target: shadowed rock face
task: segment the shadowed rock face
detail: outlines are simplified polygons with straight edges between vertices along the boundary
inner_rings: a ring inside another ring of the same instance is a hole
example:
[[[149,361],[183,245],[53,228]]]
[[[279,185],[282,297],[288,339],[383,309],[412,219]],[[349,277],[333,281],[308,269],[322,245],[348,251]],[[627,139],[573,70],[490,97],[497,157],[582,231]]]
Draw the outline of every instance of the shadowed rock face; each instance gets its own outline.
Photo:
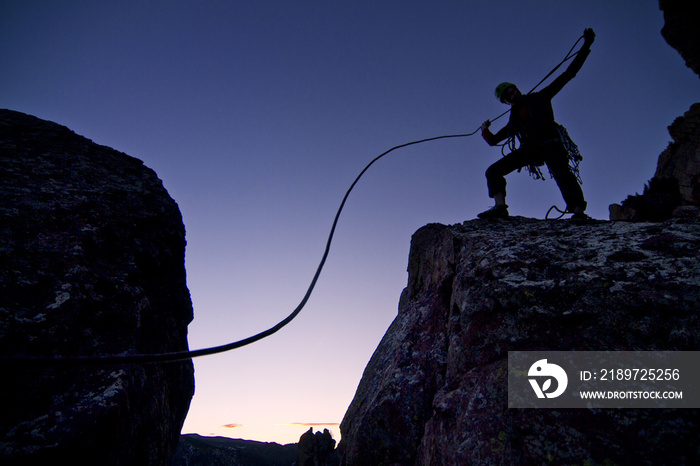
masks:
[[[669,45],[678,51],[685,61],[687,66],[693,70],[696,74],[700,75],[700,37],[697,33],[697,26],[700,21],[700,11],[693,0],[660,0],[659,5],[660,9],[663,13],[664,21],[664,25],[661,30],[661,34]]]
[[[678,117],[668,128],[672,141],[659,157],[655,174],[645,187],[642,194],[631,195],[620,204],[613,204],[609,206],[611,220],[651,221],[662,221],[673,217],[692,216],[700,216],[700,103],[694,103],[684,115]],[[659,5],[663,13],[665,23],[661,33],[667,43],[679,52],[690,69],[700,76],[700,35],[696,32],[700,21],[700,10],[693,0],[660,0]]]
[[[673,179],[678,181],[678,189],[681,195],[680,204],[700,207],[700,103],[695,103],[683,116],[679,117],[670,125],[668,129],[673,141],[659,157],[655,175],[655,179]]]
[[[656,224],[595,222],[543,221],[516,217],[509,221],[473,221],[453,226],[429,225],[419,230],[412,239],[408,285],[401,298],[398,314],[369,363],[341,426],[342,438],[339,448],[345,465],[440,464],[606,464],[697,464],[697,435],[700,428],[699,410],[628,409],[587,410],[507,409],[507,351],[541,350],[697,350],[700,346],[698,307],[700,303],[700,223],[696,218]]]
[[[684,205],[700,206],[700,103],[695,103],[684,115],[676,119],[668,129],[673,141],[661,155],[659,159],[655,177],[659,178],[670,177],[678,180]],[[660,32],[668,44],[678,51],[685,61],[687,66],[700,77],[700,36],[697,31],[700,23],[700,10],[692,0],[660,0],[659,4],[664,16],[664,25]]]
[[[0,355],[13,357],[60,356],[167,352],[187,349],[187,324],[192,320],[192,306],[186,285],[184,265],[185,234],[179,210],[154,172],[135,159],[77,135],[62,126],[9,110],[0,110],[0,331]],[[4,464],[45,464],[59,460],[72,464],[169,464],[194,388],[192,361],[175,363],[146,365],[47,365],[11,364],[4,376],[0,396],[4,404],[0,425],[0,461]]]

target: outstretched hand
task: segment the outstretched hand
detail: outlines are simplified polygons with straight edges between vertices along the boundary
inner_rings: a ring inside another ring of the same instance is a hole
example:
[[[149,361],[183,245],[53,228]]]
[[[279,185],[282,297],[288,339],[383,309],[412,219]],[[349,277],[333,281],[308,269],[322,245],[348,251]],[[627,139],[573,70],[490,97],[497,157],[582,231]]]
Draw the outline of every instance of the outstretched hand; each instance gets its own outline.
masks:
[[[590,28],[586,28],[583,33],[584,39],[584,44],[588,46],[589,46],[594,42],[595,38],[595,32]]]
[[[486,120],[481,126],[481,130],[482,132],[489,128],[491,124],[490,120]]]

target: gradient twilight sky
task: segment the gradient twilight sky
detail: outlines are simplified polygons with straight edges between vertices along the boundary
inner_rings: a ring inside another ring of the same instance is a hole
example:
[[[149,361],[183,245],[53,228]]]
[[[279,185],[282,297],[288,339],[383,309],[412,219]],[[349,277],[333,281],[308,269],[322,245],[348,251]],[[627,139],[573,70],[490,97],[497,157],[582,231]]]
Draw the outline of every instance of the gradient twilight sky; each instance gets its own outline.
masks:
[[[349,184],[372,158],[395,145],[429,137],[470,132],[508,108],[495,100],[492,89],[506,79],[528,91],[562,59],[587,26],[598,34],[590,56],[576,78],[554,99],[555,114],[581,148],[583,186],[593,218],[608,219],[608,205],[640,191],[654,172],[658,155],[670,141],[666,127],[700,97],[699,79],[659,34],[664,20],[656,0],[412,1],[408,0],[304,1],[70,1],[0,0],[0,106],[60,123],[83,136],[134,156],[156,171],[180,207],[187,232],[186,266],[195,315],[188,334],[191,349],[223,344],[260,332],[285,317],[300,302],[320,259],[335,212]],[[460,224],[493,204],[487,196],[483,171],[501,155],[478,136],[420,144],[396,151],[376,163],[355,188],[341,218],[326,267],[306,308],[288,327],[259,343],[225,354],[195,359],[196,391],[183,432],[286,443],[296,442],[304,430],[330,428],[334,436],[370,357],[394,317],[405,279],[411,233],[428,223]],[[564,206],[554,180],[534,181],[525,172],[508,177],[510,214],[542,218],[551,205]],[[506,123],[505,117],[493,124],[494,131]]]

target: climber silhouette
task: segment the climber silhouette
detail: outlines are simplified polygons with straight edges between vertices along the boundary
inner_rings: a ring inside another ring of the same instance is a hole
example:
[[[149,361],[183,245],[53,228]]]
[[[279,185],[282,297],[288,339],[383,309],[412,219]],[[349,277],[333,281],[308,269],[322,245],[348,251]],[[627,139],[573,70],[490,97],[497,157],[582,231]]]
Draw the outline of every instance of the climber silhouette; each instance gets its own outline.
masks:
[[[587,205],[576,173],[568,164],[573,158],[575,165],[581,159],[577,149],[562,126],[555,122],[551,100],[579,71],[590,52],[590,47],[596,37],[594,31],[589,28],[584,31],[584,43],[567,69],[541,91],[523,95],[514,83],[504,82],[496,86],[495,95],[500,101],[511,106],[509,122],[494,135],[489,129],[491,123],[488,119],[481,125],[482,135],[488,144],[492,146],[509,139],[512,148],[515,137],[521,145],[490,166],[486,171],[488,195],[496,201],[494,207],[478,215],[479,218],[506,218],[510,215],[505,201],[506,195],[506,175],[527,166],[531,174],[536,178],[543,178],[539,167],[546,164],[557,184],[566,203],[566,211],[574,214],[572,218],[581,219],[589,218],[585,213]]]

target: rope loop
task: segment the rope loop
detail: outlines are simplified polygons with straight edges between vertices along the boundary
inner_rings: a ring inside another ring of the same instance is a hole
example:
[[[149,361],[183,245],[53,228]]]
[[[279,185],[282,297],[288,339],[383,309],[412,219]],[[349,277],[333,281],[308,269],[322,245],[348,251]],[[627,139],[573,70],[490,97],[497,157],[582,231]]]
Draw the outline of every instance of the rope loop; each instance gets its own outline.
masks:
[[[567,210],[562,211],[561,209],[560,209],[555,205],[553,205],[547,212],[545,216],[545,220],[550,220],[549,216],[552,211],[553,210],[554,210],[558,211],[561,215],[557,217],[550,219],[552,220],[556,220],[560,219],[565,216],[563,215],[574,213]]]

